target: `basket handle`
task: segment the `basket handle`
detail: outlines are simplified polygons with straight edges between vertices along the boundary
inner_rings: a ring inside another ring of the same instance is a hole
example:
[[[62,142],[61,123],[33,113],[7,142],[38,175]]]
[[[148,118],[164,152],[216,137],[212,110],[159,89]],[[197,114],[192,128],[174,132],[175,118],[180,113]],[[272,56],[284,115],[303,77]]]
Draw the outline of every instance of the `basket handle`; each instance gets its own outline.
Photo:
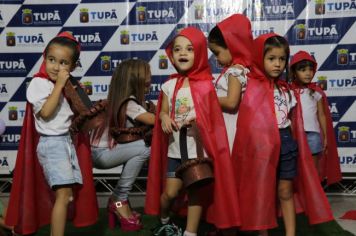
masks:
[[[197,157],[200,158],[204,158],[204,154],[203,145],[200,133],[197,125],[195,121],[192,121],[191,124],[194,129],[196,132],[196,143]]]
[[[121,112],[121,110],[123,106],[124,105],[128,102],[130,101],[134,101],[135,103],[140,104],[138,100],[132,97],[129,97],[125,99],[120,103],[118,110],[119,115]],[[124,122],[126,123],[126,118],[129,118],[130,122],[132,122],[135,127],[136,125],[136,121],[126,116],[124,117],[126,117]]]
[[[183,163],[189,160],[187,146],[187,126],[183,126],[179,131],[179,140],[181,157],[182,161],[181,162]],[[190,123],[192,127],[196,132],[195,131],[196,142],[197,158],[204,158],[204,152],[202,143],[198,128],[195,121],[194,121]]]

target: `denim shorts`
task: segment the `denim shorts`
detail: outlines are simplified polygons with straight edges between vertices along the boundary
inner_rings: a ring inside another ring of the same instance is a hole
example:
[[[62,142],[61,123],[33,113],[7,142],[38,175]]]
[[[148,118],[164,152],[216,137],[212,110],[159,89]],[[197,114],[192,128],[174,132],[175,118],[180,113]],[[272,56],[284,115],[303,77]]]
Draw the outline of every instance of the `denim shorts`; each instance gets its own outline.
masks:
[[[82,184],[82,177],[75,149],[70,136],[68,135],[64,135],[62,136],[41,136],[37,148],[37,154],[40,165],[41,165],[46,179],[51,188],[55,186],[61,185],[76,184],[74,183]]]
[[[323,148],[322,146],[320,133],[316,132],[306,132],[308,144],[312,154],[313,155],[320,154],[318,153],[322,152]]]
[[[280,129],[281,148],[280,152],[279,165],[277,174],[279,179],[291,180],[292,179],[297,175],[297,163],[298,149],[296,141],[294,140],[292,136],[289,128],[285,128],[287,129]]]
[[[172,158],[168,158],[167,171],[166,177],[169,178],[178,178],[175,175],[175,171],[181,164],[181,159]]]

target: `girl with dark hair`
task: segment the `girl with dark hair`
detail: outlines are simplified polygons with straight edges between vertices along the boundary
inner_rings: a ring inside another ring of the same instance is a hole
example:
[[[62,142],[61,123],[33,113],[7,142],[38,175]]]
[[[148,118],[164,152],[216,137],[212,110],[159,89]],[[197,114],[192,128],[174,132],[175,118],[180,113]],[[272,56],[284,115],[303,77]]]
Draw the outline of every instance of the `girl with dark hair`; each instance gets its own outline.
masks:
[[[328,184],[336,183],[341,180],[341,175],[339,159],[337,149],[336,140],[333,127],[332,120],[326,95],[322,89],[317,84],[312,82],[317,68],[317,63],[313,57],[306,51],[298,51],[293,57],[290,64],[290,77],[292,81],[292,85],[296,93],[298,102],[302,109],[303,121],[304,128],[307,138],[309,147],[313,157],[315,166],[318,171],[321,180],[326,179]]]
[[[296,235],[296,212],[304,211],[309,218],[310,223],[314,224],[332,220],[333,218],[330,206],[319,183],[316,171],[313,165],[311,155],[306,148],[306,142],[304,132],[300,127],[301,121],[301,113],[296,103],[296,99],[288,84],[280,78],[287,67],[289,52],[289,46],[286,39],[273,33],[261,35],[254,40],[254,65],[249,75],[250,79],[240,107],[234,148],[232,152],[237,162],[238,190],[241,210],[242,230],[259,230],[263,235],[267,234],[267,229],[276,227],[277,205],[276,198],[278,197],[285,228],[285,235],[292,236]]]

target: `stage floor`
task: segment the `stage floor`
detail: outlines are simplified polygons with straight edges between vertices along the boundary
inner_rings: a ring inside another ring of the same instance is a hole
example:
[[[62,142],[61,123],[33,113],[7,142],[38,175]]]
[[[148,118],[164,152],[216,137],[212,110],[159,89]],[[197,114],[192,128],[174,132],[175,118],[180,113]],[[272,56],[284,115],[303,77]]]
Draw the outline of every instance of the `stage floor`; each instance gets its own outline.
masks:
[[[356,235],[356,220],[345,220],[339,219],[343,214],[349,210],[356,210],[356,195],[350,196],[336,196],[332,195],[334,196],[328,196],[329,201],[331,205],[336,221],[342,226],[342,228]],[[137,196],[135,196],[130,199],[132,205],[139,207],[143,207],[144,202],[143,197]],[[106,207],[107,196],[103,196],[105,197],[98,197],[100,207]]]
[[[356,221],[354,220],[342,220],[338,218],[343,215],[346,211],[351,210],[356,210],[356,196],[336,196],[332,195],[334,196],[328,196],[329,201],[332,207],[335,218],[339,225],[345,230],[356,235]],[[130,201],[133,207],[136,208],[142,208],[144,203],[144,196],[131,196]],[[98,196],[98,201],[100,209],[101,208],[105,208],[106,206],[108,196]],[[5,203],[7,203],[8,199],[8,198],[4,196],[0,196],[0,199]]]
[[[356,234],[356,221],[354,220],[345,220],[339,219],[343,214],[349,210],[356,210],[356,195],[352,196],[328,196],[329,201],[332,207],[335,218],[340,225],[346,230],[352,233]]]

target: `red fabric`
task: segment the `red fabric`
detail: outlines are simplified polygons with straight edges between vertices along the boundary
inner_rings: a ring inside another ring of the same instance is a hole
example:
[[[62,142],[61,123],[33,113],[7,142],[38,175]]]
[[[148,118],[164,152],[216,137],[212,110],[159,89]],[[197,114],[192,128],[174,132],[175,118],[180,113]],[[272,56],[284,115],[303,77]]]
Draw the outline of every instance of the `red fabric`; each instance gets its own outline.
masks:
[[[221,32],[232,57],[232,64],[238,64],[243,66],[248,69],[252,63],[252,55],[251,51],[252,45],[253,40],[251,30],[251,25],[249,19],[245,16],[241,14],[234,14],[229,17],[217,24],[217,25]]]
[[[277,34],[265,34],[257,38],[254,42],[254,66],[249,76],[249,80],[244,97],[240,105],[236,136],[232,153],[232,156],[236,158],[238,189],[240,203],[241,225],[241,230],[256,230],[273,228],[277,226],[276,218],[277,214],[276,192],[277,186],[277,181],[276,173],[279,159],[280,147],[279,131],[276,120],[274,108],[274,82],[264,73],[263,60],[264,44],[267,39]],[[298,175],[295,182],[296,202],[309,217],[309,222],[314,224],[332,220],[333,216],[325,195],[320,185],[318,177],[306,142],[305,135],[300,135],[301,129],[296,125],[295,129],[298,139],[299,154],[298,159]],[[297,112],[294,120],[293,118],[294,125],[300,123],[301,113]],[[276,81],[282,89],[288,89],[288,85],[284,82],[280,81]]]
[[[322,179],[326,178],[328,185],[338,182],[342,179],[342,177],[339,158],[337,150],[336,138],[334,132],[333,123],[330,111],[329,106],[325,92],[315,83],[311,83],[304,86],[310,89],[320,93],[322,97],[323,106],[326,118],[327,137],[327,152],[322,155],[320,166],[321,170],[321,177]],[[305,60],[313,62],[313,66],[314,74],[316,73],[317,63],[313,57],[308,53],[304,51],[300,51],[293,56],[290,65],[291,67],[300,62]],[[303,86],[295,82],[293,84],[293,88],[298,92]],[[300,99],[298,99],[298,103],[300,103]]]
[[[317,63],[313,57],[308,53],[305,51],[301,51],[303,50],[299,51],[292,57],[292,58],[290,62],[290,67],[294,66],[295,64],[304,60],[307,60],[313,63],[313,68],[314,74],[316,73],[317,69]]]
[[[292,128],[298,144],[298,174],[294,186],[294,196],[296,203],[307,216],[310,224],[316,224],[334,220],[330,205],[321,186],[320,181],[307,141],[303,123],[301,106],[299,102],[292,112]],[[299,98],[298,93],[295,93],[298,102]]]
[[[347,212],[342,216],[341,215],[340,219],[355,220],[356,220],[356,210],[352,210]]]
[[[341,181],[342,177],[340,165],[340,161],[337,150],[337,146],[336,139],[334,131],[332,118],[328,102],[326,95],[322,89],[316,84],[315,85],[314,90],[322,94],[323,98],[323,105],[326,118],[327,148],[327,152],[323,154],[320,165],[321,169],[321,175],[323,179],[326,178],[328,185]]]
[[[16,162],[11,192],[9,200],[6,222],[7,225],[14,226],[16,232],[24,235],[33,233],[41,227],[50,223],[52,207],[55,199],[54,193],[48,185],[43,174],[42,168],[38,161],[36,152],[39,136],[35,129],[32,107],[30,103],[27,103],[19,147]],[[95,190],[93,182],[91,157],[88,138],[81,133],[76,140],[76,148],[78,160],[83,178],[83,185],[74,186],[74,202],[70,205],[68,217],[72,218],[74,225],[79,227],[93,224],[97,221],[98,213],[97,202]]]
[[[189,78],[189,82],[196,113],[196,121],[202,140],[205,149],[209,157],[213,159],[215,180],[213,184],[209,185],[206,189],[210,194],[200,195],[205,197],[204,202],[209,204],[206,209],[206,220],[220,228],[228,228],[234,226],[238,226],[240,222],[237,195],[234,187],[235,183],[231,162],[229,155],[229,147],[224,122],[218,100],[212,84],[212,78],[208,62],[206,41],[202,32],[192,27],[188,27],[180,32],[178,35],[187,37],[193,43],[195,60],[192,69],[185,75]],[[151,149],[151,157],[149,167],[145,208],[146,213],[156,215],[160,214],[160,196],[164,189],[164,184],[166,179],[168,140],[168,136],[162,132],[159,116],[161,105],[162,92],[158,102],[155,129],[154,127],[153,138]],[[172,42],[166,50],[171,59],[172,51]]]

